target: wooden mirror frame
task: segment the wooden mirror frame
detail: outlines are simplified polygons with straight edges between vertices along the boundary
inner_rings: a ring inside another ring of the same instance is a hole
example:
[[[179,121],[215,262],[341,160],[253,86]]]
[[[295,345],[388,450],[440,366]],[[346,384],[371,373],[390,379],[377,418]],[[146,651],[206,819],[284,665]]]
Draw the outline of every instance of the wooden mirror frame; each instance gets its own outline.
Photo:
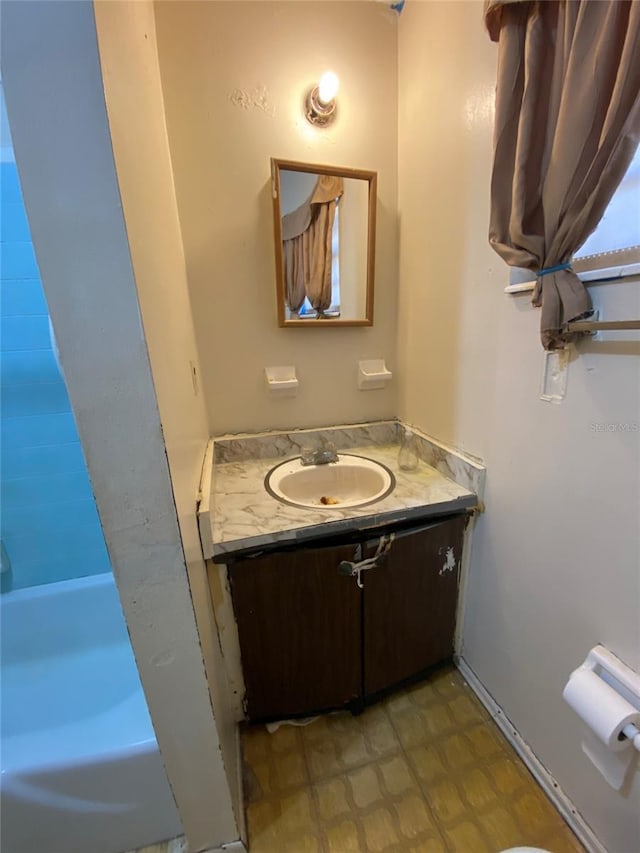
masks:
[[[279,326],[284,328],[297,327],[310,328],[372,326],[374,310],[375,248],[377,188],[377,173],[373,171],[307,163],[271,158],[271,166],[276,275],[277,312]],[[364,318],[347,320],[337,318],[287,320],[285,311],[284,256],[280,202],[280,173],[282,169],[292,171],[336,176],[367,181],[368,185],[367,267],[366,272],[366,313]]]

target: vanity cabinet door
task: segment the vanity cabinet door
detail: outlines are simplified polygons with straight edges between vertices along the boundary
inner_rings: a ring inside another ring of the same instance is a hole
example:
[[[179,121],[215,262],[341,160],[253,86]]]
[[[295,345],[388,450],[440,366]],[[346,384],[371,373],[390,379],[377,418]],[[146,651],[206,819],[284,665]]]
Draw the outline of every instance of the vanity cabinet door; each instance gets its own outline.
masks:
[[[236,562],[229,566],[232,595],[238,627],[246,693],[247,716],[251,721],[274,719],[338,708],[357,701],[361,695],[361,592],[353,578],[337,574],[340,561],[354,559],[355,545],[276,553]]]
[[[412,533],[403,533],[395,539],[383,565],[363,573],[364,593],[364,695],[368,696],[395,685],[452,656],[453,650],[457,603],[459,573],[466,516],[455,516]],[[366,549],[373,553],[375,545]]]

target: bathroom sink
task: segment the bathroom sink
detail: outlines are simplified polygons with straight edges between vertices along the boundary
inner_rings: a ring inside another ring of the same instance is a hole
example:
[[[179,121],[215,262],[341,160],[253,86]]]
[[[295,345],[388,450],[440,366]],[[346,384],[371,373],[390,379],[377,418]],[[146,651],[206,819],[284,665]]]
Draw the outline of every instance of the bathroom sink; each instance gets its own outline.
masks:
[[[303,465],[300,456],[276,465],[265,477],[265,487],[272,496],[285,503],[300,507],[336,509],[358,507],[380,500],[390,494],[395,486],[395,478],[392,472],[385,466],[370,459],[352,454],[339,454],[337,462],[315,465]]]

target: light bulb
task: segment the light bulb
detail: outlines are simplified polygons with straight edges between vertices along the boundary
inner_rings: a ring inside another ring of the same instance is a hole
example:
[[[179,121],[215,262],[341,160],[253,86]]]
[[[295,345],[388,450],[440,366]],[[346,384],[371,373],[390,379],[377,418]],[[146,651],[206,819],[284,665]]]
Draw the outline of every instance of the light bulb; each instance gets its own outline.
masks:
[[[326,105],[334,99],[337,93],[339,86],[339,80],[336,74],[331,71],[327,71],[321,76],[318,87],[318,98],[321,103]]]

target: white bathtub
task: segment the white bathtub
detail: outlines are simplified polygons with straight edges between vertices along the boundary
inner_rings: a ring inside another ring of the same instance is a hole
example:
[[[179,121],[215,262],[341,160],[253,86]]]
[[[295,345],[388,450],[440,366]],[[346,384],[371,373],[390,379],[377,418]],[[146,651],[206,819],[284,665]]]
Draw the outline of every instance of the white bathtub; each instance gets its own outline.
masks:
[[[105,574],[3,594],[0,603],[2,622],[2,711],[1,724],[2,772],[0,849],[5,853],[118,853],[180,835],[182,830],[156,742],[112,576]]]

